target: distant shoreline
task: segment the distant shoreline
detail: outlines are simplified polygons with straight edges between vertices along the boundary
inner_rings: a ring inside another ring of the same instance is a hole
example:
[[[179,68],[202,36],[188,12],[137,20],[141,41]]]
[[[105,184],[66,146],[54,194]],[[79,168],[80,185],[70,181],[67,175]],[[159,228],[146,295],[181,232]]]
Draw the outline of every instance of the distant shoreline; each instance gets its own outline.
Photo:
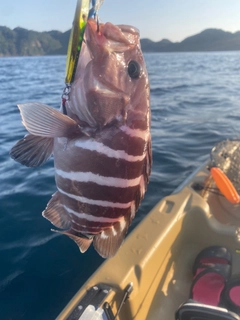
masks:
[[[180,53],[178,54],[185,53],[218,53],[235,52],[239,52],[240,50],[217,50],[215,51],[173,51],[151,52],[147,52],[145,51],[142,53],[147,54],[165,54],[165,53],[169,54]],[[49,55],[45,54],[47,55],[43,55],[25,56],[1,56],[0,54],[0,59],[9,58],[29,58],[46,57],[65,57],[66,59],[67,55],[65,54],[58,54],[54,55],[50,54]]]
[[[38,32],[21,28],[16,28],[12,30],[6,27],[0,26],[0,37],[3,39],[0,43],[0,57],[13,57],[36,56],[53,56],[66,55],[67,53],[68,42],[71,29],[63,33],[55,30],[46,32]],[[189,37],[180,42],[172,42],[166,39],[156,42],[149,39],[141,39],[141,48],[144,53],[165,52],[199,52],[240,51],[240,31],[233,33],[224,31],[220,29],[207,29],[197,34]]]

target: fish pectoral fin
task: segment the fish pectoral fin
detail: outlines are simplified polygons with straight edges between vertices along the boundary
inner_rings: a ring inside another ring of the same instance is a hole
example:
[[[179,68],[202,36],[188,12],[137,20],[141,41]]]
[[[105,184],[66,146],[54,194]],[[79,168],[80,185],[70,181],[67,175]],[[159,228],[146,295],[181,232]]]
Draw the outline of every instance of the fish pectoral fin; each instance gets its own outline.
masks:
[[[127,220],[123,216],[122,219],[109,228],[103,231],[99,234],[94,237],[93,244],[95,249],[103,258],[107,258],[112,257],[114,256],[120,247],[124,239],[128,229],[129,225],[129,220]]]
[[[55,226],[62,229],[69,229],[71,225],[71,222],[67,213],[64,207],[61,203],[61,196],[58,190],[57,192],[55,192],[50,200],[47,205],[46,209],[42,212],[43,217],[47,219]]]
[[[88,238],[77,236],[71,233],[71,229],[67,231],[63,231],[53,230],[52,228],[52,231],[65,235],[66,235],[72,239],[78,246],[82,254],[83,253],[88,249],[91,244],[93,240],[92,238]]]
[[[10,152],[10,156],[16,161],[28,167],[37,167],[42,165],[49,159],[52,154],[53,150],[53,138],[48,138],[44,137],[36,136],[29,134],[22,139],[17,142],[12,148]]]
[[[25,126],[29,133],[37,136],[48,137],[72,137],[76,133],[81,133],[81,130],[76,121],[67,116],[63,114],[59,111],[41,103],[37,102],[31,102],[33,103],[20,104],[18,107],[20,111],[23,125]]]

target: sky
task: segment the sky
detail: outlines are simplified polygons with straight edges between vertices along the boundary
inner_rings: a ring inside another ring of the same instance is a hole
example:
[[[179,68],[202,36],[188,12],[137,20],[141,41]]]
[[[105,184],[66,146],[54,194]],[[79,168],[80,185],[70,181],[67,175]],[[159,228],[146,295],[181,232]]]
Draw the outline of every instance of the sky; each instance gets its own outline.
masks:
[[[100,21],[105,22],[109,21],[115,24],[128,24],[137,27],[140,31],[141,38],[148,38],[154,41],[159,41],[163,39],[168,39],[174,42],[181,41],[187,37],[198,33],[208,28],[217,28],[232,32],[240,31],[240,0],[105,0],[99,11]],[[0,0],[0,26],[6,26],[12,29],[16,27],[21,27],[37,31],[48,31],[53,30],[66,31],[71,28],[77,0]]]

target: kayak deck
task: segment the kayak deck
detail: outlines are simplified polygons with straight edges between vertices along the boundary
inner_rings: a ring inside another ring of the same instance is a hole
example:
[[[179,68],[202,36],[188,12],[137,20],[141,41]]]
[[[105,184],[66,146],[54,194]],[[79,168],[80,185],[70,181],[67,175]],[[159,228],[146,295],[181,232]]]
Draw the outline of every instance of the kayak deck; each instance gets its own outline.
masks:
[[[127,238],[115,257],[109,259],[94,273],[73,298],[58,317],[57,320],[75,319],[72,314],[73,310],[81,309],[81,300],[90,288],[99,284],[109,285],[111,289],[104,298],[110,305],[115,316],[125,289],[130,283],[134,286],[128,300],[124,304],[117,319],[128,319],[147,320],[159,319],[172,320],[178,307],[188,299],[191,285],[193,279],[192,268],[195,257],[203,248],[213,245],[219,245],[227,247],[232,255],[233,274],[237,273],[240,268],[240,206],[231,204],[216,190],[205,164],[176,190],[173,194],[162,199],[150,212],[146,217]]]

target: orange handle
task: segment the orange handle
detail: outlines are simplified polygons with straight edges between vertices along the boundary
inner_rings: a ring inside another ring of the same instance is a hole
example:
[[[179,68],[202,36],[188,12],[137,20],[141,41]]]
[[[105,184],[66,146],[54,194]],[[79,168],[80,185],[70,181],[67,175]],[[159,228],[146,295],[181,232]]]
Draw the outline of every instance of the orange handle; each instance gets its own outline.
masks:
[[[230,180],[228,178],[222,171],[222,170],[216,167],[214,167],[210,169],[211,174],[217,186],[227,200],[234,204],[238,204],[240,202],[240,198],[238,193],[237,191]]]

